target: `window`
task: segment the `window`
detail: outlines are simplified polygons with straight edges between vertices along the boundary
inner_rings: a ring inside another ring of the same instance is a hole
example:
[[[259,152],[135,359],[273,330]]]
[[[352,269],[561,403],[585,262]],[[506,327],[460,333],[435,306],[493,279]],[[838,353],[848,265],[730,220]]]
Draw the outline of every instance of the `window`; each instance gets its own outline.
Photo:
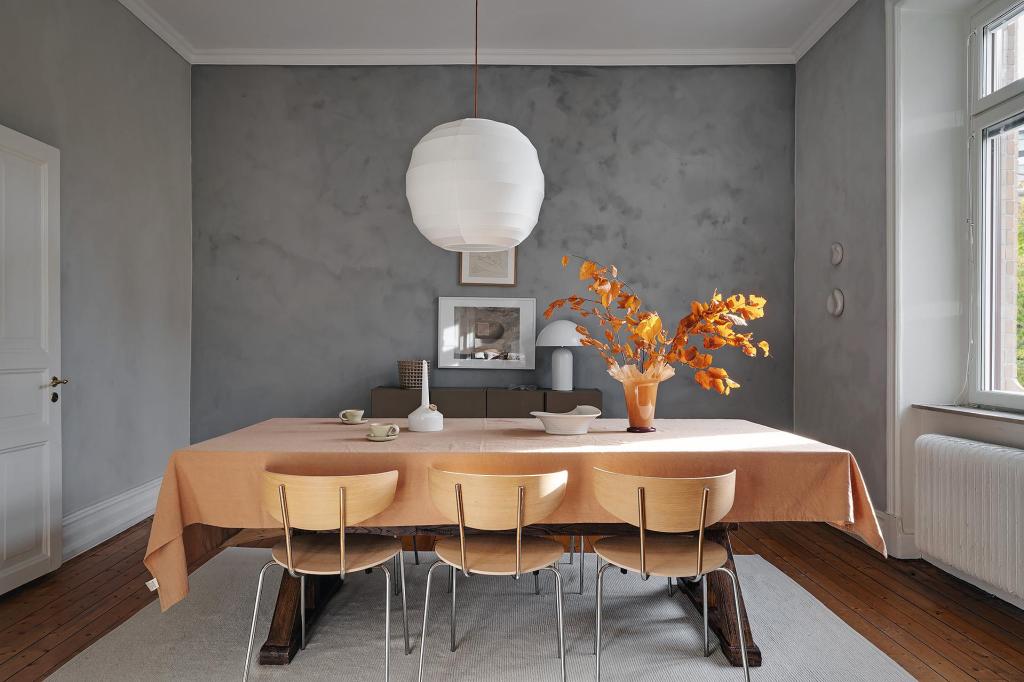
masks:
[[[972,326],[971,403],[1024,410],[1024,0],[992,4],[974,20],[971,37],[972,55],[972,123],[971,127],[973,232],[974,239],[972,296],[973,316]]]
[[[1024,266],[1022,260],[1024,245],[1024,212],[1022,208],[1024,193],[1024,116],[1018,116],[1006,122],[986,129],[983,135],[986,196],[986,232],[990,235],[986,257],[989,273],[986,297],[989,301],[990,333],[990,358],[986,389],[1024,393]]]
[[[985,86],[983,94],[987,95],[997,91],[1021,79],[1024,75],[1024,64],[1018,57],[1024,44],[1024,16],[1019,8],[1015,8],[992,23],[985,27],[983,39],[987,60],[985,71]]]

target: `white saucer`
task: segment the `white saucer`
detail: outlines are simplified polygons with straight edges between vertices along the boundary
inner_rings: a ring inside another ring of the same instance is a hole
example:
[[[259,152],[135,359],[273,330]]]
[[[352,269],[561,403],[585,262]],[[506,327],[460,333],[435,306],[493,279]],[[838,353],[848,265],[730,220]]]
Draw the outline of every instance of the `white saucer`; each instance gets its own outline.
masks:
[[[390,436],[383,436],[379,437],[368,434],[366,436],[367,440],[375,442],[386,442],[395,440],[398,436],[397,434]]]
[[[358,425],[367,423],[370,419],[365,418],[358,421],[352,421],[341,419],[339,419],[340,423],[346,425]]]

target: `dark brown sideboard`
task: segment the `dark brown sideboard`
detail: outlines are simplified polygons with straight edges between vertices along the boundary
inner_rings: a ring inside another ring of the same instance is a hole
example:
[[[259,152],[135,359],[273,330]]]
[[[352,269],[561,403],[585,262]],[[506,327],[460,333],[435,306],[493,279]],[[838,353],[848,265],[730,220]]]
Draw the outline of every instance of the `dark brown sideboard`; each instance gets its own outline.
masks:
[[[546,389],[528,390],[515,390],[499,388],[432,388],[430,392],[431,400],[442,414],[449,418],[500,417],[512,418],[529,417],[531,411],[568,412],[578,405],[590,405],[603,410],[602,392],[596,389],[579,389],[571,391],[555,391]],[[420,404],[420,391],[416,389],[403,389],[395,387],[377,387],[371,390],[370,413],[371,418],[395,418],[404,417],[411,413]]]

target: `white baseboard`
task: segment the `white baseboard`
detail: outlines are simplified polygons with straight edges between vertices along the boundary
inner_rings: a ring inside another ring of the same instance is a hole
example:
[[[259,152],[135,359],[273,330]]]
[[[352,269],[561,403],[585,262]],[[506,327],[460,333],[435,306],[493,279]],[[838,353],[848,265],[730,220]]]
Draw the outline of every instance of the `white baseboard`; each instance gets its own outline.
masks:
[[[914,559],[921,558],[921,554],[916,545],[914,535],[905,531],[903,527],[902,518],[876,509],[876,514],[882,534],[885,540],[889,556],[900,559]]]
[[[64,517],[62,523],[63,560],[66,561],[99,544],[153,514],[162,480],[161,477]]]

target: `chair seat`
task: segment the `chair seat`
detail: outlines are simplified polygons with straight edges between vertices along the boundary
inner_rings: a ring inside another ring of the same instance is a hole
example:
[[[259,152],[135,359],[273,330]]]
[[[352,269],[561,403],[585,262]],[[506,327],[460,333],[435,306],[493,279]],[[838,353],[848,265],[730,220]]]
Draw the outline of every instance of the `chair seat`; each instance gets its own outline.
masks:
[[[516,575],[516,544],[514,535],[494,535],[482,534],[466,536],[466,554],[467,570],[472,573],[487,575]],[[526,536],[522,537],[522,547],[520,567],[522,574],[550,566],[561,559],[565,549],[560,543],[548,538]],[[463,569],[459,537],[446,537],[438,540],[435,547],[435,551],[439,558],[458,569]]]
[[[292,540],[292,551],[295,571],[313,575],[340,575],[340,539],[338,533],[319,533],[294,536]],[[355,533],[346,535],[346,572],[354,572],[377,566],[393,558],[402,548],[401,542],[396,538],[380,535]],[[286,544],[283,540],[272,548],[272,559],[287,569]]]
[[[698,542],[696,537],[648,533],[645,538],[646,552],[646,568],[649,575],[665,577],[697,577]],[[640,572],[640,536],[613,536],[600,539],[594,543],[594,551],[607,562],[634,572]],[[703,574],[722,566],[729,560],[727,550],[720,544],[705,540],[704,549]]]

